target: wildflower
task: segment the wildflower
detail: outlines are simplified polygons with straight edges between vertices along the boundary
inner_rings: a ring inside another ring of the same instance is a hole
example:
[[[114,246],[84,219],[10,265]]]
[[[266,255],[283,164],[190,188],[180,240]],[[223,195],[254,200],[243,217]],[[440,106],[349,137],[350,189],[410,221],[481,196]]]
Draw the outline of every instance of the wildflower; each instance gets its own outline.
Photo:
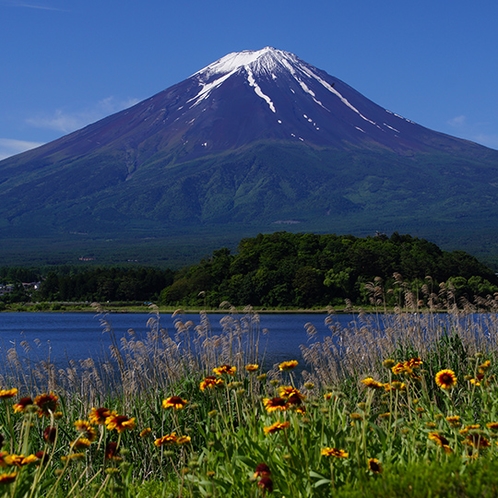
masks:
[[[464,440],[464,444],[467,444],[476,448],[486,448],[491,446],[491,445],[488,439],[481,435],[477,433],[472,433],[467,436],[465,442]]]
[[[368,467],[369,470],[374,473],[382,473],[382,467],[381,463],[378,459],[374,458],[369,458],[367,463]]]
[[[382,413],[377,416],[380,418],[390,418],[391,416],[391,412],[384,412],[386,413]]]
[[[27,406],[33,405],[33,401],[31,397],[22,397],[18,402],[13,405],[13,411],[17,413],[24,412]]]
[[[487,423],[486,425],[489,429],[493,430],[497,430],[498,428],[498,422],[489,422],[491,423]]]
[[[460,434],[463,435],[467,434],[469,431],[476,430],[480,428],[480,424],[472,424],[466,426],[459,431]]]
[[[323,396],[325,400],[329,400],[333,398],[334,396],[334,394],[330,392],[326,393]]]
[[[131,430],[135,428],[135,418],[131,418],[131,419],[124,415],[119,415],[113,413],[107,418],[105,423],[108,430],[115,430],[119,433],[123,432],[127,429]]]
[[[451,370],[445,369],[438,372],[435,377],[436,384],[443,389],[449,390],[457,384],[457,379],[455,373]]]
[[[6,399],[14,397],[18,393],[18,389],[16,388],[11,388],[13,389],[0,390],[0,399]]]
[[[245,370],[248,372],[254,372],[258,370],[259,369],[259,365],[257,364],[249,364],[245,366]]]
[[[173,396],[163,400],[162,405],[163,408],[166,409],[172,408],[176,410],[179,410],[184,408],[188,402],[189,401],[185,400],[178,396]]]
[[[263,428],[264,432],[266,435],[275,433],[276,432],[283,430],[289,427],[291,422],[287,421],[285,422],[276,422],[270,426],[266,427]]]
[[[207,389],[213,389],[217,387],[221,386],[225,383],[222,379],[212,376],[207,376],[200,384],[200,389],[203,391]]]
[[[151,428],[146,428],[142,430],[139,435],[141,439],[149,436],[151,434],[152,430]]]
[[[159,438],[154,441],[154,445],[158,447],[165,445],[172,445],[177,443],[177,439],[176,432],[173,432],[173,433],[163,436]]]
[[[298,365],[298,361],[296,360],[289,360],[291,361],[287,361],[281,362],[278,366],[279,370],[282,371],[288,371],[293,369]]]
[[[225,364],[218,367],[213,368],[213,373],[214,373],[219,376],[225,374],[234,376],[236,372],[236,368],[235,366],[231,366],[227,364]]]
[[[35,398],[34,403],[38,408],[38,412],[39,416],[48,416],[56,410],[58,403],[58,397],[52,392],[46,393],[40,395]]]
[[[15,481],[16,478],[18,473],[16,472],[11,472],[13,473],[5,474],[1,474],[0,477],[0,485],[4,485],[9,484]]]
[[[44,428],[43,434],[43,438],[46,443],[51,443],[52,445],[55,441],[57,433],[57,431],[56,427],[49,427],[51,426]]]
[[[74,425],[78,432],[81,432],[86,439],[87,439],[91,442],[95,441],[97,434],[95,429],[91,423],[91,422],[84,420],[78,420],[74,422]]]
[[[375,380],[371,377],[368,377],[360,381],[367,387],[373,389],[379,389],[384,388],[384,384]]]
[[[269,477],[262,477],[258,483],[258,487],[259,487],[264,491],[271,493],[273,490],[273,482],[271,478]]]
[[[479,368],[479,369],[484,371],[490,368],[491,364],[490,360],[487,360],[477,367]]]
[[[297,398],[301,400],[305,399],[305,397],[299,390],[292,386],[280,386],[278,390],[279,394],[280,397],[289,400],[292,398]]]
[[[91,441],[86,438],[79,438],[72,442],[71,442],[70,446],[72,450],[79,449],[87,449],[91,446]]]
[[[65,462],[66,461],[79,460],[83,460],[86,458],[85,453],[71,453],[70,455],[64,456],[61,457],[61,461]]]
[[[363,420],[363,416],[361,414],[354,412],[350,414],[350,418],[353,420]]]
[[[263,463],[261,463],[256,466],[254,475],[254,479],[258,478],[259,477],[267,477],[271,475],[271,471],[267,464]]]
[[[6,465],[10,466],[14,466],[21,467],[38,461],[38,458],[34,454],[27,456],[14,454],[4,455],[4,461]]]
[[[306,382],[304,385],[305,389],[310,390],[314,389],[315,385],[313,382]]]
[[[451,427],[459,427],[461,424],[460,416],[456,415],[452,416],[448,416],[447,415],[446,420]]]
[[[323,456],[341,458],[348,458],[349,454],[345,450],[336,448],[326,447],[321,449],[321,455]]]
[[[102,425],[106,424],[106,419],[111,415],[111,411],[107,408],[104,407],[96,408],[95,407],[91,409],[89,416],[89,421],[93,424],[98,425]]]
[[[428,435],[428,439],[429,439],[434,442],[439,446],[442,447],[446,445],[449,445],[449,441],[442,435],[437,432],[430,432]]]
[[[257,380],[262,381],[263,381],[267,379],[267,375],[268,374],[264,373],[262,374],[261,374],[257,376]]]
[[[382,363],[385,368],[390,369],[397,363],[392,359],[387,359],[382,362]]]
[[[177,446],[178,445],[181,445],[189,443],[191,440],[191,438],[192,437],[183,435],[184,436],[179,436],[176,441]]]
[[[111,441],[106,444],[106,445],[104,453],[104,458],[107,460],[115,460],[120,459],[119,454],[119,450],[118,443],[116,442]]]
[[[288,405],[286,400],[280,397],[276,397],[269,399],[267,398],[263,399],[263,403],[265,408],[267,412],[279,411],[283,411],[287,410],[288,406]]]

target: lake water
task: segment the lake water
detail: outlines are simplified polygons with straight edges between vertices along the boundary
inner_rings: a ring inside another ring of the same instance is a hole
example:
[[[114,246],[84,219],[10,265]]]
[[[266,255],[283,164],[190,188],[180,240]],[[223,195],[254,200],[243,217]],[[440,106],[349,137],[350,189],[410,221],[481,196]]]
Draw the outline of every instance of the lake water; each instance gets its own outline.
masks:
[[[20,312],[16,313],[0,313],[0,358],[4,358],[10,348],[15,348],[19,355],[30,358],[33,362],[49,360],[61,366],[69,360],[80,360],[90,358],[98,360],[109,356],[109,347],[111,343],[111,334],[104,331],[100,320],[102,316],[86,313],[35,313]],[[317,331],[317,337],[330,333],[324,322],[326,314],[260,314],[258,324],[252,325],[260,328],[260,343],[267,353],[267,358],[277,362],[301,357],[299,346],[307,342],[305,324],[313,324]],[[144,313],[112,313],[104,316],[112,328],[118,341],[129,336],[128,331],[132,328],[138,340],[145,339],[150,329],[146,322],[154,315]],[[219,334],[223,331],[220,320],[229,315],[217,314],[208,314],[212,334]],[[174,318],[166,314],[160,316],[160,327],[166,330],[172,337],[175,333]],[[358,316],[352,315],[337,315],[333,319],[342,326],[351,325]],[[195,327],[200,323],[200,314],[187,314],[179,317],[183,322],[192,321]],[[245,314],[233,317],[244,321]]]
[[[49,360],[58,366],[65,367],[70,359],[76,361],[92,358],[97,361],[109,357],[109,347],[111,343],[111,334],[104,331],[100,320],[103,316],[90,313],[35,313],[20,312],[16,313],[0,313],[0,364],[7,356],[12,347],[26,364]],[[326,314],[259,314],[256,321],[253,315],[226,315],[217,313],[208,315],[211,336],[221,334],[223,328],[220,321],[225,322],[229,318],[234,320],[236,324],[250,324],[253,330],[259,331],[260,343],[260,351],[265,351],[266,362],[270,364],[285,360],[301,358],[300,345],[307,344],[309,338],[305,329],[311,324],[316,330],[315,341],[330,335],[329,324],[325,324]],[[145,313],[112,313],[104,316],[111,326],[118,342],[123,338],[130,339],[129,329],[133,330],[137,340],[145,340],[151,329],[148,320],[156,315]],[[332,323],[336,325],[343,335],[354,333],[364,324],[364,320],[369,320],[374,328],[383,329],[384,323],[382,317],[378,318],[374,315],[360,318],[357,314],[338,314],[332,316]],[[179,318],[183,322],[192,321],[192,328],[200,324],[201,318],[199,314],[188,314],[175,317],[168,314],[160,315],[160,327],[166,330],[172,338],[175,334],[174,320]],[[407,314],[406,326],[415,326],[418,318],[416,314]],[[446,328],[451,320],[446,314],[434,315],[434,319],[446,323]],[[482,319],[483,315],[476,315],[464,319],[473,321]],[[458,327],[466,327],[465,323],[458,323]]]

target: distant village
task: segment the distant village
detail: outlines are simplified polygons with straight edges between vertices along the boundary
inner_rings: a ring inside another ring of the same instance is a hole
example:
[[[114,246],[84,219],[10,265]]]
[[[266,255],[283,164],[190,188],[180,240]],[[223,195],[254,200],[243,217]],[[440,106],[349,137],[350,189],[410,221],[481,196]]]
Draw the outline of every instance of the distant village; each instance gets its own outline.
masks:
[[[16,290],[18,284],[0,284],[0,297],[13,292]],[[39,290],[41,283],[42,282],[31,282],[27,283],[23,283],[21,284],[26,292],[34,291]]]

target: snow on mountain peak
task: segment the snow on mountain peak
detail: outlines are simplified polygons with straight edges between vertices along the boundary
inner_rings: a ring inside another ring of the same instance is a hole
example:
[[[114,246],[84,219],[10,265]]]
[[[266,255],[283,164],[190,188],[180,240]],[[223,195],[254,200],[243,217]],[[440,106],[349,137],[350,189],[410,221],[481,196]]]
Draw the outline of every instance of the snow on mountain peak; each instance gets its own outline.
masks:
[[[296,55],[268,46],[260,50],[255,51],[247,50],[240,52],[234,52],[228,54],[197,72],[193,76],[198,75],[207,78],[220,74],[230,74],[242,67],[251,65],[258,68],[264,68],[268,70],[274,69],[281,60],[286,60],[297,61]]]

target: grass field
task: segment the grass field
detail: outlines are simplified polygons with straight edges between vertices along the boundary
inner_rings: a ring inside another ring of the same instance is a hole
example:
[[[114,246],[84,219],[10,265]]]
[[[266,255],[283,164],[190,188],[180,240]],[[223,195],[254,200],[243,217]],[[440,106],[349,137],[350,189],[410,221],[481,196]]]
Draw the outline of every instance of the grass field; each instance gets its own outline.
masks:
[[[158,309],[151,307],[148,339],[113,340],[109,359],[98,363],[90,359],[58,369],[48,359],[27,370],[15,349],[5,352],[4,373],[0,378],[0,432],[3,440],[0,456],[0,496],[13,497],[256,497],[397,496],[466,497],[498,495],[498,398],[496,337],[498,326],[495,312],[475,316],[468,310],[450,309],[448,327],[441,327],[430,312],[359,315],[360,328],[339,330],[331,316],[325,317],[331,335],[318,341],[312,325],[307,326],[308,341],[302,348],[304,363],[291,359],[263,370],[261,361],[259,315],[248,307],[242,314],[231,308],[222,319],[223,333],[213,336],[207,315],[200,313],[200,325],[196,327],[176,311],[174,335],[160,329]],[[103,326],[112,337],[112,326],[103,317]]]

